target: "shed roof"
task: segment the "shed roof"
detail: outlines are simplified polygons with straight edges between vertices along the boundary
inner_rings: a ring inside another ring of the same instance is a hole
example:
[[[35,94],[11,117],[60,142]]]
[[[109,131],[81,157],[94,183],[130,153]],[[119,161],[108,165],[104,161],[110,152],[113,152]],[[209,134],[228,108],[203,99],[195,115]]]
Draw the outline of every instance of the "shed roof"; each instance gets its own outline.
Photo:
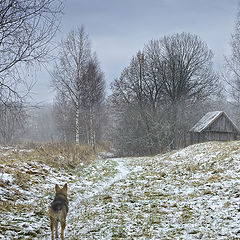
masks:
[[[209,112],[202,117],[190,130],[190,132],[201,132],[205,130],[207,128],[216,120],[222,115],[224,115],[231,123],[233,127],[238,133],[240,132],[238,128],[231,120],[223,111],[212,111],[214,112]]]

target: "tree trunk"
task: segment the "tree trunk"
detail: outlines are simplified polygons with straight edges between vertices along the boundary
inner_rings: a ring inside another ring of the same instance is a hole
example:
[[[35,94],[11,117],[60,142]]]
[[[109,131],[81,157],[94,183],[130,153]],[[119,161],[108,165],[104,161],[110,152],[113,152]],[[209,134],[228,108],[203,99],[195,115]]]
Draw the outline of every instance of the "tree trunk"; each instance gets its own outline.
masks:
[[[76,145],[79,145],[80,139],[80,133],[79,118],[79,104],[77,100],[76,106],[76,110],[75,123],[76,123],[75,130],[76,136],[75,134],[75,139]]]
[[[96,146],[95,141],[95,136],[94,125],[94,121],[93,110],[91,106],[90,109],[90,120],[89,118],[90,122],[90,129],[89,127],[90,131],[90,144],[93,148],[94,150],[95,148],[95,144]]]
[[[178,148],[178,105],[175,101],[173,104],[173,106],[172,111],[173,109],[172,116],[172,130],[173,136],[172,149],[174,149]]]

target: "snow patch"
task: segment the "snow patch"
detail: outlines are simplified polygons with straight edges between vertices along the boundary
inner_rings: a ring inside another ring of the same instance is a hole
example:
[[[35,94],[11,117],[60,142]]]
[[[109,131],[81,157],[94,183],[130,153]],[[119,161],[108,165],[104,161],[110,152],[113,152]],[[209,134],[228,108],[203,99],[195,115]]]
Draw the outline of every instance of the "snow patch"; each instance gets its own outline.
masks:
[[[11,174],[5,173],[0,173],[0,181],[3,181],[5,183],[12,183],[14,179],[14,178]]]

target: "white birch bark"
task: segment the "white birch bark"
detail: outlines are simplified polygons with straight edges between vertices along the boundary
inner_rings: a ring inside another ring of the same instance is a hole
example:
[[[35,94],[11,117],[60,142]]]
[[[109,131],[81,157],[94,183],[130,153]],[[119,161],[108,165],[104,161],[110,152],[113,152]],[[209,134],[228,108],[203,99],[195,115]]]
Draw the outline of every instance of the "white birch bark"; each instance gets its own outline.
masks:
[[[76,145],[79,145],[80,139],[80,132],[79,117],[79,104],[77,101],[76,106],[76,110],[75,123],[76,121],[75,132],[76,136],[75,137]]]

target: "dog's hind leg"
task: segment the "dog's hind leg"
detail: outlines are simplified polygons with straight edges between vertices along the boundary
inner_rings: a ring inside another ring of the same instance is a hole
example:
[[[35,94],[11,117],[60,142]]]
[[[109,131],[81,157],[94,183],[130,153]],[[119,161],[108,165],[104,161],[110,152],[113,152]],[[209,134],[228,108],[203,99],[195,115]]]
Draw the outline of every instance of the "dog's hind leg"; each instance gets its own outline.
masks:
[[[55,221],[55,238],[58,239],[58,221]]]
[[[66,222],[64,221],[62,222],[61,223],[61,240],[64,240],[64,231],[66,226]]]
[[[51,235],[52,240],[54,240],[54,224],[52,218],[50,221]]]

